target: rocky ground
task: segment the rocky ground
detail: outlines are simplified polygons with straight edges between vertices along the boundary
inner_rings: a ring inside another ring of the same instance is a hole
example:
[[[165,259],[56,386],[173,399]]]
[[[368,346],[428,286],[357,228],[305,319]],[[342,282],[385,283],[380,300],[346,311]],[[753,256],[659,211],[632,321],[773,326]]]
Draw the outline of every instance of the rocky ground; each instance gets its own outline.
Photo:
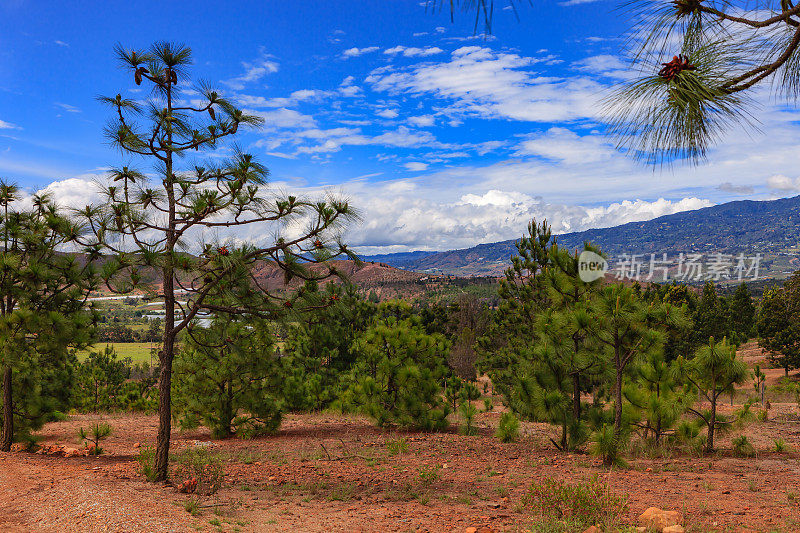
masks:
[[[627,468],[606,469],[591,455],[557,453],[549,442],[550,429],[541,424],[523,424],[523,439],[504,445],[491,435],[500,415],[495,411],[479,414],[480,435],[471,437],[452,432],[429,434],[378,430],[364,418],[320,414],[288,416],[277,435],[250,440],[211,441],[208,431],[174,432],[173,451],[200,446],[218,453],[224,464],[224,486],[215,497],[200,498],[180,493],[172,486],[147,482],[138,469],[137,454],[155,441],[157,418],[150,415],[74,415],[67,421],[48,424],[40,433],[42,447],[64,445],[78,449],[77,430],[101,419],[115,430],[103,445],[105,454],[100,457],[48,455],[25,452],[0,453],[0,531],[149,531],[472,531],[527,531],[539,519],[522,501],[533,481],[550,476],[576,483],[596,474],[617,494],[628,497],[627,521],[633,525],[644,510],[652,506],[682,512],[687,531],[742,531],[787,532],[800,531],[800,425],[797,404],[788,400],[771,402],[769,421],[757,421],[720,439],[718,452],[711,456],[674,451],[657,458],[642,452],[629,455]],[[731,451],[731,437],[744,432],[756,447],[756,457],[738,458]],[[789,452],[773,452],[776,438],[782,437],[790,447]],[[780,371],[769,371],[771,383],[780,378]],[[193,514],[186,510],[187,502],[198,505]]]

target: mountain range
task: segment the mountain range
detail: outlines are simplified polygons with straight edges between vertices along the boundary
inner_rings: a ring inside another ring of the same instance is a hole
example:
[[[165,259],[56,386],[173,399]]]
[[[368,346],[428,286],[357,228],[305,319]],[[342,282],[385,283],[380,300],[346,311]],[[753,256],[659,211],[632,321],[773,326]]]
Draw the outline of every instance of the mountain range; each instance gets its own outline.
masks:
[[[665,253],[671,258],[683,254],[702,254],[706,260],[719,253],[735,257],[739,254],[762,255],[760,265],[762,277],[782,278],[799,267],[798,256],[800,249],[800,196],[766,201],[743,200],[662,216],[651,220],[557,235],[559,245],[572,249],[581,248],[587,241],[599,247],[609,257],[638,254],[649,261],[652,253],[660,257]],[[480,244],[471,248],[439,252],[422,251],[366,256],[361,259],[382,263],[406,270],[462,276],[488,276],[501,274],[510,264],[510,259],[516,252],[515,239],[494,243]]]

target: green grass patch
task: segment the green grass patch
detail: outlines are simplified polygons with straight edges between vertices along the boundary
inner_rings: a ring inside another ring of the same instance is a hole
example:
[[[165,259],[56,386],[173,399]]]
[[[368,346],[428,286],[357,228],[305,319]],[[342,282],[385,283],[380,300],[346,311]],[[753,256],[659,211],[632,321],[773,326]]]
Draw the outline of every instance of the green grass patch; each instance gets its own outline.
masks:
[[[112,345],[117,355],[118,360],[130,357],[133,363],[150,363],[150,351],[152,344],[148,342],[143,343],[96,343],[93,348],[86,350],[78,351],[77,356],[78,360],[83,362],[91,351],[96,351],[103,350],[106,344]]]

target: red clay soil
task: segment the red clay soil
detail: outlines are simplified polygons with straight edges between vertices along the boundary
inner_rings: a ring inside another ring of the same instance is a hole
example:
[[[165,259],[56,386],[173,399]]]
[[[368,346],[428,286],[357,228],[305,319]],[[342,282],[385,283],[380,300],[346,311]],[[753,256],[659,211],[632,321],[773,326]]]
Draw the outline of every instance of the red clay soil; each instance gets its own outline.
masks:
[[[216,497],[202,499],[197,517],[183,508],[192,496],[181,494],[171,485],[148,483],[139,472],[136,444],[154,445],[157,417],[148,415],[74,415],[67,421],[48,424],[39,434],[42,443],[78,446],[77,431],[99,419],[110,423],[114,431],[103,445],[106,453],[99,457],[55,457],[26,452],[0,453],[0,532],[77,531],[151,532],[172,531],[464,531],[469,527],[489,527],[493,531],[527,531],[538,517],[521,503],[532,481],[549,476],[575,483],[597,473],[616,494],[628,497],[628,523],[649,506],[684,512],[688,531],[800,531],[800,414],[793,399],[773,402],[766,423],[755,420],[718,440],[718,452],[709,457],[678,450],[663,458],[629,455],[627,468],[605,469],[597,458],[584,454],[560,454],[549,443],[552,430],[543,424],[522,424],[523,438],[518,442],[504,445],[491,435],[499,420],[498,410],[478,415],[479,436],[463,436],[454,431],[431,434],[379,430],[362,417],[323,414],[287,416],[277,435],[249,440],[212,441],[207,431],[174,432],[173,451],[192,446],[207,446],[224,458],[225,484]],[[743,432],[758,451],[754,458],[733,457],[731,439]],[[783,454],[771,451],[777,438],[783,438],[791,449]]]

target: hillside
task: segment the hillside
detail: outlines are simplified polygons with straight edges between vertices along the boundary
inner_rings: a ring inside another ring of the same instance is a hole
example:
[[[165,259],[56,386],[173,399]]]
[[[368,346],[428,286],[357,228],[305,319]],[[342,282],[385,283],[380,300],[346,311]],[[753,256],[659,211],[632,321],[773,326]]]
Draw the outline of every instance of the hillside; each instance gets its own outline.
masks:
[[[798,268],[796,256],[800,242],[800,196],[770,201],[737,201],[692,211],[663,216],[649,221],[628,223],[620,226],[557,235],[558,242],[563,246],[574,249],[589,241],[600,247],[610,257],[626,254],[643,254],[649,258],[651,253],[674,255],[681,253],[724,254],[763,254],[762,269],[766,276],[779,278]],[[460,276],[500,274],[509,263],[509,259],[515,252],[514,239],[497,243],[483,244],[467,249],[439,252],[417,252],[376,256],[384,263],[404,269],[426,272],[438,272]]]

